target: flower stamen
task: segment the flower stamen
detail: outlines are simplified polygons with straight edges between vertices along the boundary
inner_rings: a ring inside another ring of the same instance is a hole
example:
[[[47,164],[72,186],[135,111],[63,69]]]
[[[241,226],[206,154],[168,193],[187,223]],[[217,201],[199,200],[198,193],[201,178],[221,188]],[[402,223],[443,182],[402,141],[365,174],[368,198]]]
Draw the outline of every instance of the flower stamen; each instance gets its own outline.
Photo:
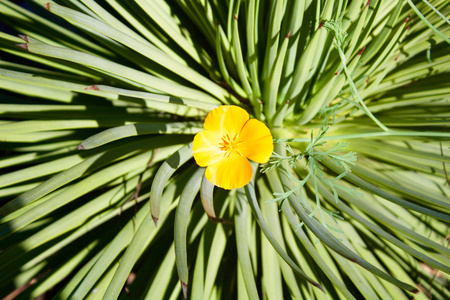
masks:
[[[222,141],[223,142],[219,143],[219,148],[220,150],[225,152],[223,157],[228,157],[232,154],[235,153],[241,156],[244,156],[240,153],[239,148],[239,144],[243,142],[241,141],[237,141],[238,134],[237,136],[237,134],[233,137],[232,138],[227,134],[221,137]]]

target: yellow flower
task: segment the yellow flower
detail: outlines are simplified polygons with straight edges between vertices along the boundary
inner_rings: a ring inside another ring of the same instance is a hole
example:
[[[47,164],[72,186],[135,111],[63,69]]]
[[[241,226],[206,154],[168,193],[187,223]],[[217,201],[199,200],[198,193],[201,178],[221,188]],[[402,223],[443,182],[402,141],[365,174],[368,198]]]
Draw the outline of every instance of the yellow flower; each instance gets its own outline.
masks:
[[[220,106],[209,113],[206,118],[204,124],[204,130],[196,134],[193,143],[193,148],[194,158],[198,165],[202,167],[207,167],[205,174],[206,178],[214,185],[227,189],[232,189],[242,187],[249,183],[252,177],[252,169],[248,159],[252,160],[259,163],[266,163],[269,159],[273,151],[273,139],[269,128],[263,123],[256,119],[249,119],[249,114],[243,109],[237,106]]]

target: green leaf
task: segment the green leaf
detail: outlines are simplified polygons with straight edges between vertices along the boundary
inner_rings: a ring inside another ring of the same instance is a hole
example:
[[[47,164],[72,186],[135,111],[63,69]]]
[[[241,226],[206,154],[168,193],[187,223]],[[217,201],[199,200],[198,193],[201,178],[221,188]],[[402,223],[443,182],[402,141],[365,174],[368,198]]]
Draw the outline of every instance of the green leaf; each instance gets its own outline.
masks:
[[[264,233],[266,237],[280,256],[302,277],[310,283],[323,291],[323,288],[302,271],[297,265],[287,254],[277,241],[273,235],[263,217],[257,201],[253,183],[251,182],[245,186],[246,195],[251,208],[254,215],[257,221]]]
[[[192,146],[192,142],[191,142],[172,154],[161,166],[156,174],[152,184],[150,198],[150,202],[152,217],[156,225],[159,218],[160,210],[160,203],[163,190],[167,182],[176,170],[186,162],[193,157]]]
[[[110,142],[133,136],[144,135],[155,133],[180,134],[194,134],[203,129],[202,125],[197,122],[179,122],[169,123],[165,122],[163,123],[143,123],[126,125],[108,129],[90,137],[82,142],[78,148],[84,149],[90,149],[101,146]]]
[[[418,293],[417,289],[407,284],[402,282],[387,274],[381,271],[357,255],[346,247],[340,242],[324,227],[314,218],[310,218],[304,209],[298,204],[301,200],[293,195],[289,196],[289,202],[295,211],[305,224],[323,243],[342,256],[360,265],[378,276],[404,289],[414,293]],[[290,189],[290,179],[283,170],[280,174],[281,180],[286,189]]]
[[[188,275],[187,257],[186,240],[187,227],[190,211],[194,200],[200,188],[202,178],[205,170],[199,167],[193,174],[191,178],[186,185],[181,195],[179,204],[176,211],[174,227],[175,229],[175,235],[174,239],[175,243],[176,262],[179,278],[181,282],[184,298],[187,298],[187,291],[189,282]]]
[[[239,188],[235,194],[236,202],[236,210],[234,220],[235,225],[236,241],[238,260],[238,271],[244,284],[238,286],[244,286],[246,291],[245,295],[250,299],[259,299],[259,296],[255,281],[254,268],[252,264],[249,252],[248,237],[248,206],[243,188]]]

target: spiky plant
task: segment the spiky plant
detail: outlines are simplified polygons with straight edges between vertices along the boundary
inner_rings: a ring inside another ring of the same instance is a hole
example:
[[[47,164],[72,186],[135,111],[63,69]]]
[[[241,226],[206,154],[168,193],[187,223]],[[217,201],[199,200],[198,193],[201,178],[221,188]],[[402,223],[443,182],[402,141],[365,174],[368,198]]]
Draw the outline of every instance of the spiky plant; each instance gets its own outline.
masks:
[[[448,1],[334,0],[239,1],[119,0],[26,1],[29,11],[11,1],[1,0],[0,19],[10,29],[0,34],[0,100],[1,198],[0,295],[27,300],[43,294],[57,299],[175,299],[183,296],[192,299],[449,299],[449,178],[450,62]],[[276,145],[271,160],[261,168],[255,165],[253,180],[245,187],[229,191],[213,187],[194,160],[191,143],[209,111],[221,105],[238,105],[270,127]]]

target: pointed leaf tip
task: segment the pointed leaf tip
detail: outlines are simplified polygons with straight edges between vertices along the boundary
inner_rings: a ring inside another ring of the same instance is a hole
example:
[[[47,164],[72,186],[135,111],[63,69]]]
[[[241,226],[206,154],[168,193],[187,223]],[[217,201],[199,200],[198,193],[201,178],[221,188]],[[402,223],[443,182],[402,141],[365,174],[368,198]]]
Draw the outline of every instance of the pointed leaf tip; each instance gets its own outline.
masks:
[[[291,31],[290,29],[286,37],[288,40],[290,37]]]
[[[81,144],[77,147],[77,150],[86,150],[84,146]]]
[[[318,28],[318,30],[321,29],[325,21],[326,20],[322,20]]]
[[[28,51],[28,45],[24,43],[25,44],[16,44],[16,46],[24,49]]]
[[[233,222],[231,222],[231,221],[216,217],[213,217],[209,216],[210,221],[214,223],[227,224],[233,224]]]
[[[158,220],[160,219],[152,215],[152,218],[154,222],[156,228],[157,224]]]
[[[19,37],[28,43],[29,42],[28,37],[27,35],[19,34],[18,35]]]
[[[361,56],[365,50],[366,48],[366,46],[362,47],[364,48],[357,54]]]
[[[318,288],[323,292],[326,294],[326,292],[321,285],[315,282],[312,282],[313,285]]]
[[[183,295],[185,300],[186,298],[187,300],[187,284],[185,282],[181,281]]]

